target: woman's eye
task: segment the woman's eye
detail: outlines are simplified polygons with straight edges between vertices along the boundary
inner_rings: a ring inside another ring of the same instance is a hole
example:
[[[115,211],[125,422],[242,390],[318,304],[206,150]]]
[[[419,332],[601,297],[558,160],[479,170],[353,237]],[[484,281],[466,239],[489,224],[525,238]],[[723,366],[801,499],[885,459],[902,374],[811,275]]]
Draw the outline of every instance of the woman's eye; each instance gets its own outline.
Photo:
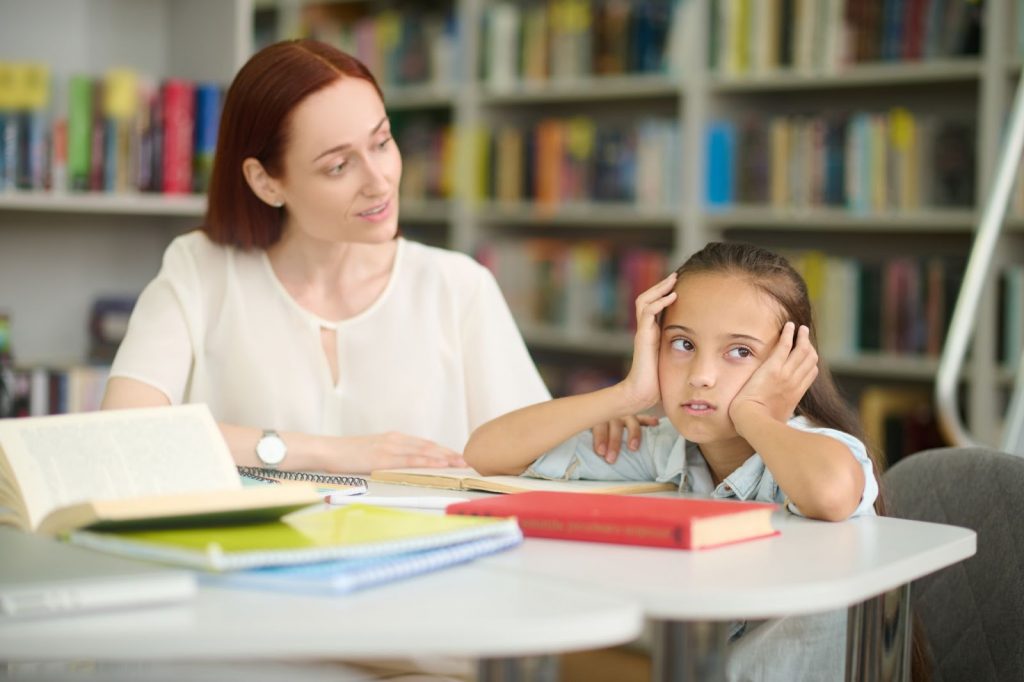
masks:
[[[745,347],[736,347],[728,351],[728,356],[735,358],[747,358],[752,356],[752,353],[750,349]]]
[[[328,175],[338,175],[344,170],[347,165],[347,161],[343,161],[332,165],[328,167],[327,172]]]
[[[692,351],[694,348],[693,344],[687,339],[675,339],[671,341],[671,346],[674,350],[685,351]]]
[[[378,149],[382,149],[386,148],[393,138],[389,136],[381,141],[378,145]]]

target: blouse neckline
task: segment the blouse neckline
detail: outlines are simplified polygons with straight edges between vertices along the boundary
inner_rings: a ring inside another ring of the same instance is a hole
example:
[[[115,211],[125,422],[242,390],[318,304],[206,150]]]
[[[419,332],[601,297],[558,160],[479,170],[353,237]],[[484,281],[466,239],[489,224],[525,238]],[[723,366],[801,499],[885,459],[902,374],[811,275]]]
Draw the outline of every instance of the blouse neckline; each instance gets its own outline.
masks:
[[[369,306],[352,317],[332,321],[325,319],[301,306],[294,298],[280,280],[274,271],[266,250],[261,251],[260,258],[266,273],[272,284],[288,305],[315,326],[330,330],[336,330],[343,326],[356,323],[369,316],[384,304],[394,287],[399,274],[405,249],[405,239],[397,236],[396,252],[387,283],[383,290]]]

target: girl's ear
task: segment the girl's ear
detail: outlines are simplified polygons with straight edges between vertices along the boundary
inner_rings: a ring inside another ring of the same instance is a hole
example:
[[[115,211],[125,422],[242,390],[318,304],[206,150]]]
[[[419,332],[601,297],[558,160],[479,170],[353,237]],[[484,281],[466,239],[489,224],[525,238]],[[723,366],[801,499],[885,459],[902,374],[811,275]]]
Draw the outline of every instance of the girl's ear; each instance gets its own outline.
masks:
[[[285,202],[279,182],[269,174],[257,159],[250,157],[244,160],[242,166],[243,174],[249,186],[259,199],[270,206],[280,208]]]

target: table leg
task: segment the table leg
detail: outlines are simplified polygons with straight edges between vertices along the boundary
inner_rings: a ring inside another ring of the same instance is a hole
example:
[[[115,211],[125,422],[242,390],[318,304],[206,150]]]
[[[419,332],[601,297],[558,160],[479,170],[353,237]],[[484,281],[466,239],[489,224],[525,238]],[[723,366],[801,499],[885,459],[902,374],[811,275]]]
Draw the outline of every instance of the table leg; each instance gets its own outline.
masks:
[[[653,657],[652,678],[657,682],[721,682],[725,680],[727,622],[654,621],[653,626]]]
[[[478,664],[478,682],[559,682],[559,657],[554,655],[514,658],[494,658],[482,659]]]
[[[911,644],[910,584],[901,587],[850,607],[848,611],[846,669],[846,681],[883,682],[907,682],[910,678]]]

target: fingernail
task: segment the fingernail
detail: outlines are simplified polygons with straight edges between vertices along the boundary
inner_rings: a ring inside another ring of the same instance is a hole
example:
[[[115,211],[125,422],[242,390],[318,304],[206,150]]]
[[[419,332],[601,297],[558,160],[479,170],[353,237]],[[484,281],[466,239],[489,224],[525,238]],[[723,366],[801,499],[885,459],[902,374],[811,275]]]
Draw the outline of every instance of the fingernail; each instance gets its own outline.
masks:
[[[596,449],[597,453],[603,456],[605,454],[606,450],[605,446],[603,445],[597,445],[595,449]]]
[[[630,449],[634,451],[638,449],[639,444],[638,440],[633,440],[631,441],[630,442]]]

